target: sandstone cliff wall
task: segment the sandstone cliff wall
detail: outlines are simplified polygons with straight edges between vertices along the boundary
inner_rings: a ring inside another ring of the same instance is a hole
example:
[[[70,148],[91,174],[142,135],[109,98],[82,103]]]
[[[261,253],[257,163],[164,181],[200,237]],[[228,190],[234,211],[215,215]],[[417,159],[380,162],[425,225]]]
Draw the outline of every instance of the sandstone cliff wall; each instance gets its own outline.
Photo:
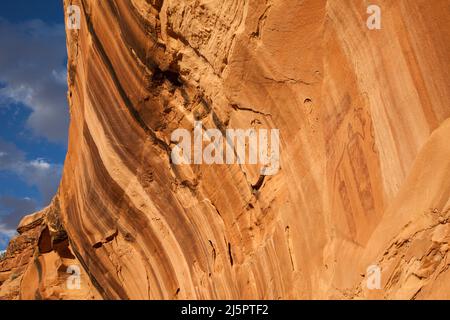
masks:
[[[33,261],[52,260],[43,269],[52,274],[59,265],[80,264],[84,276],[82,292],[65,289],[61,274],[53,283],[28,271],[19,276],[21,281],[11,295],[11,280],[5,280],[0,295],[13,298],[22,290],[22,298],[199,299],[450,298],[450,276],[448,254],[450,235],[450,119],[450,67],[450,15],[447,0],[377,1],[382,10],[382,30],[369,30],[366,25],[368,1],[282,0],[123,0],[65,0],[65,5],[78,5],[82,11],[81,30],[67,30],[69,98],[71,118],[69,149],[58,194],[50,209],[57,215],[20,235],[21,240],[25,234],[64,233],[65,248],[71,252],[68,263],[55,246],[39,251],[35,241],[26,246],[27,261],[17,262],[10,244],[9,257],[0,267],[22,264],[29,271]],[[195,120],[201,120],[205,128],[280,128],[281,166],[278,174],[261,179],[258,165],[175,165],[170,161],[171,133],[178,128],[192,129]],[[382,290],[367,290],[364,273],[371,264],[381,267]]]

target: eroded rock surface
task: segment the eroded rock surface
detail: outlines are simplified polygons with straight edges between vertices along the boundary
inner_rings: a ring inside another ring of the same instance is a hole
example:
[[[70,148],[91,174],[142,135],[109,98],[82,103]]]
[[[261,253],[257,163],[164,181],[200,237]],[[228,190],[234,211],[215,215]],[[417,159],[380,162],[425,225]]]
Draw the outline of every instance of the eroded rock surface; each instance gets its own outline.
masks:
[[[0,262],[0,299],[98,299],[100,296],[86,273],[80,273],[80,286],[75,290],[69,290],[75,286],[69,277],[73,276],[70,267],[81,265],[74,255],[70,245],[69,240],[58,219],[59,215],[57,197],[49,207],[41,211],[23,218],[18,228],[18,234],[9,244],[6,255]]]
[[[450,71],[447,60],[450,55],[450,13],[447,0],[377,1],[382,11],[382,29],[370,31],[366,26],[366,1],[286,0],[125,0],[66,0],[64,4],[81,7],[81,29],[67,31],[69,94],[71,119],[69,148],[59,192],[46,216],[58,216],[43,223],[39,215],[28,219],[20,236],[11,242],[7,259],[0,263],[1,297],[8,298],[199,299],[267,299],[450,298],[450,276],[448,254],[450,235],[450,119]],[[261,179],[258,165],[175,165],[170,161],[171,133],[180,127],[192,130],[195,120],[201,120],[205,128],[280,128],[282,165],[278,174]],[[84,281],[81,291],[65,289],[63,265],[80,264]],[[365,276],[370,264],[381,267],[381,289],[367,290]],[[38,245],[45,232],[59,234],[70,257],[62,255],[54,245]],[[39,269],[52,277],[39,275]]]

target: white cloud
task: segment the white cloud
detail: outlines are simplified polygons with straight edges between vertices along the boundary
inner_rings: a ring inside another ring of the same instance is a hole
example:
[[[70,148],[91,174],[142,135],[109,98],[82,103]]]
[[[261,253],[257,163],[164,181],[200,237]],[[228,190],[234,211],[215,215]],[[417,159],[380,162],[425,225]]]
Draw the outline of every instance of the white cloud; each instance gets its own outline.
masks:
[[[43,159],[37,159],[29,162],[29,164],[30,166],[35,168],[39,170],[48,170],[51,168],[51,164],[47,162]]]
[[[0,153],[2,154],[0,157],[0,170],[13,172],[18,175],[20,179],[24,181],[27,185],[37,187],[43,198],[44,205],[48,204],[53,197],[58,187],[63,166],[59,164],[52,164],[41,158],[35,159],[28,161],[25,156],[25,153],[20,150],[14,145],[5,141],[0,138]]]
[[[66,68],[63,64],[66,57],[65,31],[63,25],[49,25],[39,20],[35,20],[19,24],[14,24],[0,18],[0,41],[1,45],[0,60],[0,101],[5,104],[13,102],[24,104],[33,111],[27,121],[27,125],[35,135],[45,137],[51,141],[65,143],[67,139],[67,130],[69,118],[66,95],[67,89]]]
[[[14,229],[9,228],[9,227],[4,224],[0,224],[0,234],[4,236],[3,238],[7,238],[9,239],[13,237],[17,234],[17,231]],[[6,241],[5,239],[4,241]]]
[[[10,196],[0,196],[0,233],[10,238],[15,235],[17,227],[19,223],[23,216],[33,213],[37,210],[37,206],[34,200],[29,199]]]
[[[6,249],[9,243],[10,239],[14,237],[17,233],[15,230],[5,229],[5,227],[4,226],[0,224],[0,251]]]
[[[31,113],[26,122],[27,128],[31,130],[34,136],[44,137],[53,142],[66,143],[69,118],[68,113],[66,94],[67,90],[67,75],[65,63],[66,51],[65,31],[63,25],[50,25],[38,20],[17,24],[12,23],[0,18],[0,107],[7,107],[12,103],[21,103],[30,109]],[[15,174],[28,185],[36,187],[42,196],[44,205],[50,202],[56,191],[59,184],[62,168],[61,164],[53,164],[41,158],[28,160],[26,154],[13,144],[3,141],[0,137],[0,171],[9,171]],[[22,217],[37,210],[38,205],[33,199],[4,196],[0,196],[0,250],[5,248],[10,238],[16,234],[15,228]]]

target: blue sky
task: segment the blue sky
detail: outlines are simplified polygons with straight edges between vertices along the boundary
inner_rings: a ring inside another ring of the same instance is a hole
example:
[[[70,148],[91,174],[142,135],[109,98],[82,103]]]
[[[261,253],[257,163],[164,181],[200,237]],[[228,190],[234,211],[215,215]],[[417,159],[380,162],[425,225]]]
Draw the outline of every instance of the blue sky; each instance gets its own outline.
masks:
[[[4,250],[18,223],[22,217],[46,206],[54,195],[58,186],[66,152],[67,145],[68,109],[66,97],[67,88],[66,77],[66,48],[62,0],[13,0],[0,2],[0,218],[0,251]]]

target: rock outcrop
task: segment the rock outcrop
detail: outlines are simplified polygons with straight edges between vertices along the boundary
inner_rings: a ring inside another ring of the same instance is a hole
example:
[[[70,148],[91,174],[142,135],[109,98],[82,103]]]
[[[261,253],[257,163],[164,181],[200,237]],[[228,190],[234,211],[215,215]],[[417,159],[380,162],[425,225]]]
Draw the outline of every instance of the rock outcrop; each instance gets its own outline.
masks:
[[[56,197],[50,206],[39,212],[23,218],[18,228],[19,236],[15,237],[9,244],[6,256],[0,262],[0,299],[97,299],[101,298],[86,273],[81,273],[77,267],[81,264],[74,255],[66,234],[59,221],[59,211],[58,198]],[[75,291],[69,283],[73,283],[70,278],[76,270],[80,277],[80,282],[85,286],[79,286]],[[77,269],[72,271],[73,265]]]
[[[0,295],[4,298],[199,299],[396,299],[450,298],[449,242],[450,238],[450,86],[450,41],[450,13],[447,0],[376,1],[381,9],[381,30],[367,29],[367,1],[285,0],[106,0],[65,0],[65,5],[77,5],[81,10],[81,29],[67,31],[70,124],[68,153],[58,194],[49,208],[23,221],[0,266]],[[260,176],[260,166],[251,164],[175,165],[171,160],[171,132],[182,127],[192,132],[196,119],[206,128],[280,129],[280,171],[272,176]],[[67,266],[78,265],[81,269],[81,289],[66,289]],[[368,290],[366,270],[373,265],[380,269],[381,288]]]

